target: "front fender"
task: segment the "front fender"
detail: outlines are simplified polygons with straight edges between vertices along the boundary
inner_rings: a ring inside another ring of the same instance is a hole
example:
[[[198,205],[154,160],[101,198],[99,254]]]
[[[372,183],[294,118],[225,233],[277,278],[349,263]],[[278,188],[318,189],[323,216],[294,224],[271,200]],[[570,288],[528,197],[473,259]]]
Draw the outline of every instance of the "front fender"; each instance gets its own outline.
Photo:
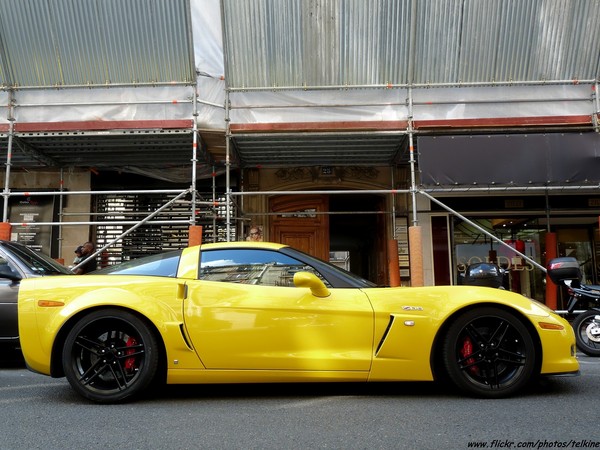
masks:
[[[371,379],[391,379],[399,375],[404,380],[434,379],[430,362],[436,340],[447,321],[464,310],[484,304],[495,304],[511,310],[528,322],[541,335],[540,322],[561,320],[548,308],[521,295],[498,289],[464,286],[447,287],[401,288],[377,288],[364,290],[373,304],[375,312],[375,349]],[[554,333],[565,335],[567,331]]]

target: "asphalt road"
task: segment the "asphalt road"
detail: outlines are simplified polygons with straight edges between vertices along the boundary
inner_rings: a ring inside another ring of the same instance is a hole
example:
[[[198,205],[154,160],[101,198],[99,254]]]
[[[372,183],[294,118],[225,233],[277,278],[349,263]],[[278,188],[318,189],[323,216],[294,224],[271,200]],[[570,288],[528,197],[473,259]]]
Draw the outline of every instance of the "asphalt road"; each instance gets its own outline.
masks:
[[[121,405],[97,405],[86,402],[72,391],[65,379],[53,379],[28,372],[20,362],[0,361],[0,449],[266,449],[326,448],[333,449],[455,449],[480,448],[600,448],[600,428],[597,423],[600,386],[600,359],[580,355],[581,373],[580,377],[556,378],[543,381],[530,392],[516,398],[497,400],[463,398],[431,383],[338,384],[295,385],[175,386],[138,401]]]

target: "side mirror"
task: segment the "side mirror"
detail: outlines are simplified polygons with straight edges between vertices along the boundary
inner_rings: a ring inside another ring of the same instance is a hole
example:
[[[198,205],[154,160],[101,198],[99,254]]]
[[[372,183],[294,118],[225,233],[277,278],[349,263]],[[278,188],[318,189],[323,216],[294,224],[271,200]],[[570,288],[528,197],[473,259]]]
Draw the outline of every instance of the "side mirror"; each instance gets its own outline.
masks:
[[[9,264],[0,264],[0,278],[8,279],[14,282],[21,281],[22,277],[14,272],[8,265]]]
[[[295,287],[301,287],[310,288],[311,292],[314,296],[323,298],[330,296],[330,291],[320,279],[315,275],[309,272],[301,271],[295,273],[293,279]]]

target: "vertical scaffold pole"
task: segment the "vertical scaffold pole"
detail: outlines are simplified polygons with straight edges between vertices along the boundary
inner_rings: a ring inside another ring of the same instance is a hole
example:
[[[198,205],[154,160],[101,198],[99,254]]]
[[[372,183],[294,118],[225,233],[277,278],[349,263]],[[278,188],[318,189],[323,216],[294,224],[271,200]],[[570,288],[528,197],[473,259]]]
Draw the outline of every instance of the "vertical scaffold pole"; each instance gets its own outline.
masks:
[[[411,185],[410,189],[411,193],[412,213],[412,225],[409,229],[409,249],[411,286],[424,286],[423,254],[422,243],[422,231],[418,219],[416,173],[416,164],[414,147],[413,110],[412,88],[408,88],[408,122],[407,127],[409,142],[409,150],[411,178]]]
[[[226,128],[225,132],[226,142],[226,158],[225,162],[226,176],[226,241],[231,242],[231,212],[230,214],[231,200],[230,171],[230,140],[231,136],[230,129],[230,101],[229,90],[226,91],[225,106],[225,124]]]
[[[3,222],[8,223],[8,211],[10,191],[10,174],[12,162],[12,151],[14,131],[14,120],[13,90],[8,90],[8,115],[9,127],[6,164],[5,177],[5,182],[3,194],[4,201],[3,210]]]
[[[190,189],[191,199],[191,207],[189,223],[188,244],[189,246],[200,245],[202,242],[202,227],[197,225],[196,224],[197,210],[197,198],[196,194],[197,186],[196,182],[197,178],[198,138],[198,129],[197,125],[198,113],[198,106],[197,101],[198,97],[197,82],[193,89],[193,108],[192,129],[193,133],[192,154],[191,161],[192,165]]]
[[[595,106],[595,110],[592,116],[592,121],[596,132],[600,132],[600,93],[599,91],[600,87],[600,83],[596,82],[593,87],[593,94]]]
[[[192,177],[190,191],[191,189],[191,209],[192,207],[190,222],[192,226],[196,224],[196,193],[197,165],[198,143],[198,127],[197,123],[198,117],[198,109],[197,100],[198,96],[197,83],[193,89],[193,122],[192,124],[193,128],[192,163]]]
[[[213,204],[212,225],[212,242],[217,242],[217,220],[218,206],[216,192],[216,169],[213,164],[212,171],[212,200]]]

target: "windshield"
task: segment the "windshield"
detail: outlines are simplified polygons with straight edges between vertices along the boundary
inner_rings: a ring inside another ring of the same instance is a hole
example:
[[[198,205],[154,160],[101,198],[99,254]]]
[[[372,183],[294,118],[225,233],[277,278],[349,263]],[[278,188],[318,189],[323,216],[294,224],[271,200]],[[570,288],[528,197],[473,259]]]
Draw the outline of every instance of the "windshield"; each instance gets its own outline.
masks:
[[[281,249],[282,253],[295,256],[313,267],[327,278],[334,276],[340,280],[344,280],[344,287],[366,288],[375,287],[378,285],[351,272],[345,270],[333,264],[319,259],[297,249],[289,247],[285,247]]]
[[[10,251],[14,257],[19,259],[23,265],[24,265],[33,273],[46,276],[47,275],[74,274],[69,269],[55,261],[51,258],[42,253],[36,252],[25,246],[9,242],[4,242],[2,245]]]
[[[172,251],[143,257],[99,270],[91,273],[94,274],[133,275],[159,276],[168,277],[176,277],[180,258],[182,250]]]

